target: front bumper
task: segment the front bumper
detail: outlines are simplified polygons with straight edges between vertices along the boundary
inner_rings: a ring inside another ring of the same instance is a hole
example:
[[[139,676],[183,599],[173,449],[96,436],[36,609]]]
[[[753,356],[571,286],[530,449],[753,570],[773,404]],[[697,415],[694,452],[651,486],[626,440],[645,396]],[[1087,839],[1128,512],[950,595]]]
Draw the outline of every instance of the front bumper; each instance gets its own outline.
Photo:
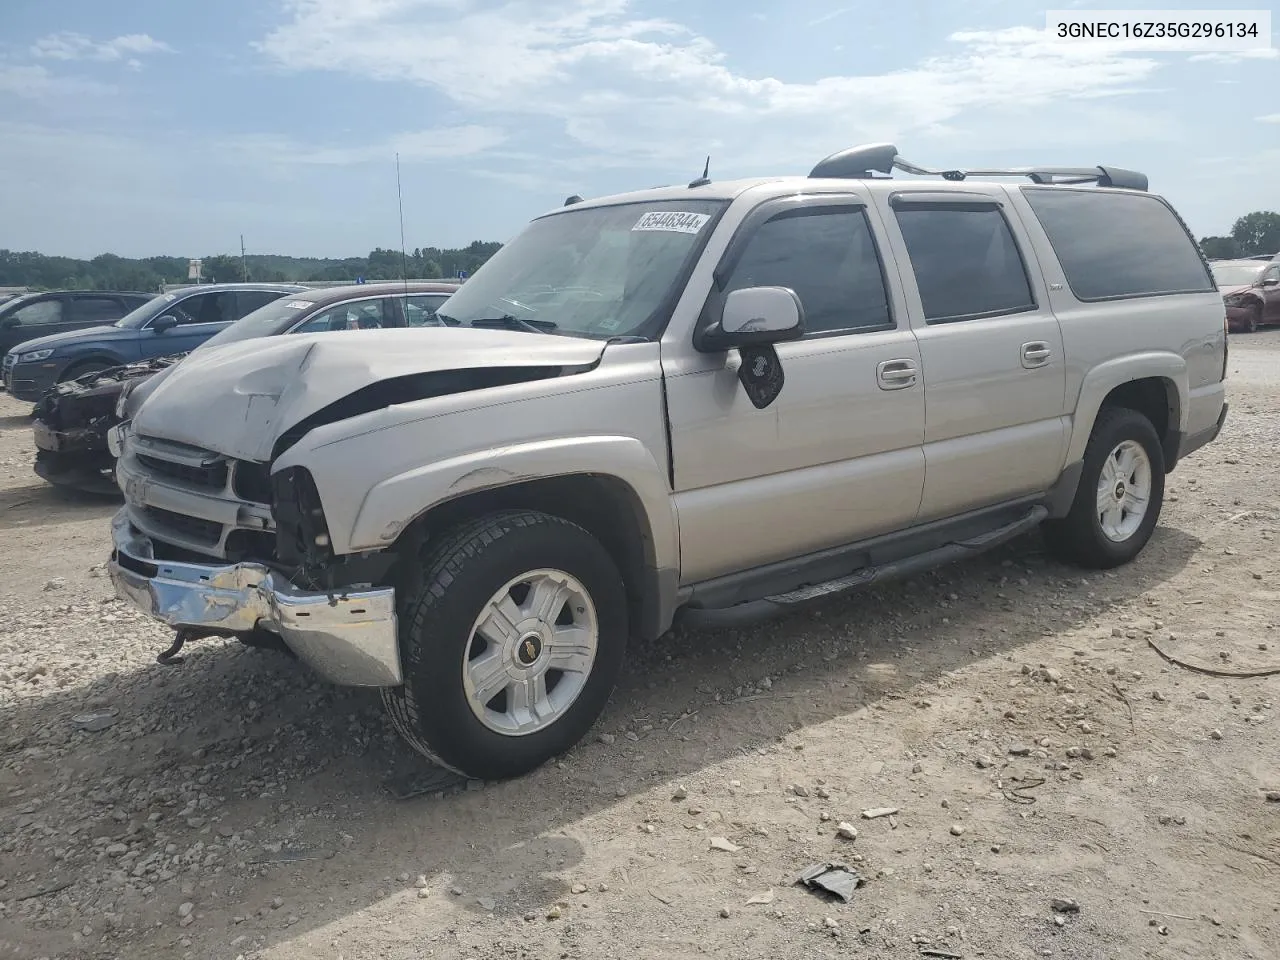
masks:
[[[5,389],[18,400],[34,403],[39,401],[46,391],[56,384],[60,364],[49,361],[41,361],[30,363],[16,363],[3,371]]]
[[[262,628],[276,634],[304,662],[329,681],[340,685],[374,687],[399,686],[402,682],[393,588],[380,588],[333,593],[303,591],[263,565],[247,563],[220,565],[155,560],[152,541],[133,528],[124,509],[112,520],[113,552],[107,568],[118,595],[155,619],[174,628],[231,636]]]

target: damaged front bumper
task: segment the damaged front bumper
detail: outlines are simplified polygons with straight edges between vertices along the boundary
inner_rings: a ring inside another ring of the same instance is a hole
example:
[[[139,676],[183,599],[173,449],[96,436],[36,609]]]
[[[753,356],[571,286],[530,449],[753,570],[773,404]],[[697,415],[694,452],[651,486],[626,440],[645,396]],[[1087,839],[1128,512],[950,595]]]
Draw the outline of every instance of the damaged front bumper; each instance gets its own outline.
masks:
[[[113,550],[108,569],[118,595],[155,619],[179,630],[223,636],[246,634],[259,627],[276,634],[303,661],[332,683],[351,686],[388,687],[402,684],[393,588],[377,588],[333,593],[304,591],[261,564],[247,562],[227,565],[189,563],[155,559],[152,541],[133,528],[124,509],[112,521]]]

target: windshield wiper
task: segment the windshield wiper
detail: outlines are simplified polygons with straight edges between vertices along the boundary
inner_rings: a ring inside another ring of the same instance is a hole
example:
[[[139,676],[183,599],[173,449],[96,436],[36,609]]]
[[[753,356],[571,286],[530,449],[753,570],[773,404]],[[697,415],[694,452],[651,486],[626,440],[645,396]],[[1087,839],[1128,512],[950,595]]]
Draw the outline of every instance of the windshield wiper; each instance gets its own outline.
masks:
[[[555,322],[547,320],[532,320],[520,318],[510,314],[504,314],[500,316],[476,318],[470,321],[471,327],[498,327],[508,329],[522,329],[527,331],[540,333],[554,331],[559,327]]]

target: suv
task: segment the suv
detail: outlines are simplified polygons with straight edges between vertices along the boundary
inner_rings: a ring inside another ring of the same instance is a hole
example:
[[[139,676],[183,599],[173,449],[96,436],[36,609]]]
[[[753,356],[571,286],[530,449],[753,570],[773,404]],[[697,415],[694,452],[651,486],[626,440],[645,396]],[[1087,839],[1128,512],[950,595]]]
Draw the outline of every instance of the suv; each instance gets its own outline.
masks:
[[[10,350],[3,360],[3,384],[16,399],[35,403],[53,385],[123,364],[191,350],[243,316],[289,293],[305,291],[307,287],[295,284],[231,283],[185,287],[153,297],[113,323],[27,340]]]
[[[114,519],[110,572],[119,594],[178,631],[175,647],[195,635],[274,636],[331,682],[380,688],[394,727],[425,757],[473,778],[515,776],[570,748],[599,717],[619,675],[628,639],[660,637],[679,615],[697,623],[733,622],[971,555],[1040,526],[1055,555],[1089,568],[1116,568],[1142,551],[1159,518],[1166,475],[1181,458],[1216,438],[1224,421],[1227,341],[1223,302],[1195,242],[1168,202],[1146,192],[1146,176],[1112,167],[934,172],[902,160],[892,145],[871,145],[827,157],[806,177],[694,183],[580,202],[538,217],[491,259],[440,309],[441,328],[285,338],[228,345],[178,365],[112,438],[125,505]],[[935,179],[884,177],[895,169]]]
[[[156,293],[103,291],[55,291],[43,293],[22,294],[9,298],[0,295],[0,356],[19,344],[32,339],[114,322],[156,297]]]

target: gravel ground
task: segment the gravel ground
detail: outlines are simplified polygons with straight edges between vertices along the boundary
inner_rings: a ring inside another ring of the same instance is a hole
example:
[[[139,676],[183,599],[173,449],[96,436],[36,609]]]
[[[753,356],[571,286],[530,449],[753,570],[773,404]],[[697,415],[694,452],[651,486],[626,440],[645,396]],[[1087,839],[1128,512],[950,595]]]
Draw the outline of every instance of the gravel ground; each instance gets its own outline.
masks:
[[[1280,941],[1280,793],[1280,744],[1274,710],[1280,679],[1227,679],[1187,671],[1162,660],[1147,641],[1188,662],[1234,672],[1280,666],[1275,449],[1280,438],[1280,333],[1232,337],[1231,415],[1224,436],[1173,473],[1163,522],[1143,557],[1122,571],[1088,576],[1046,560],[1034,535],[986,557],[747,630],[679,632],[633,651],[624,682],[594,735],[566,758],[517,781],[443,791],[394,737],[372,694],[327,687],[281,654],[203,640],[173,667],[154,662],[169,636],[114,600],[103,570],[113,503],[61,496],[34,477],[28,408],[0,394],[0,526],[6,538],[0,592],[0,958],[209,958],[279,960],[448,957],[607,958],[914,956],[1112,958],[1266,958]],[[793,882],[808,864],[840,860],[865,880],[848,903],[831,902]]]

